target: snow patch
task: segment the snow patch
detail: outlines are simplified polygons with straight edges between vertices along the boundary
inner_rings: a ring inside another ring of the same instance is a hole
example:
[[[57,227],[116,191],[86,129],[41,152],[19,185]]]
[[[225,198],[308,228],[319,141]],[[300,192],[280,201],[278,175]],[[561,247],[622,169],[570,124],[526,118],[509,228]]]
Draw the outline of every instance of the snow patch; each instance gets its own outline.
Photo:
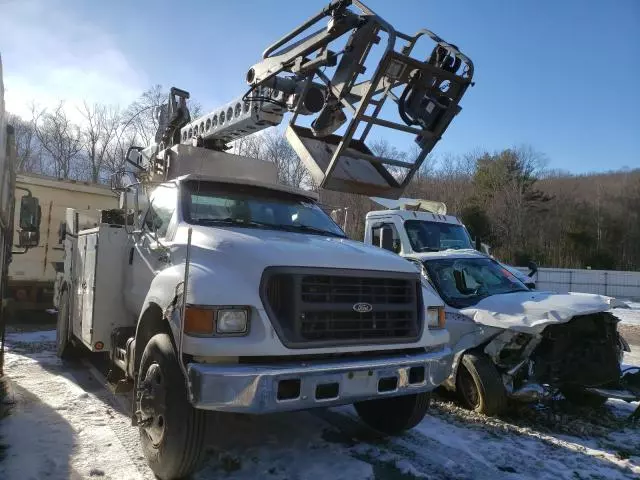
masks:
[[[56,342],[56,330],[50,330],[48,331],[18,332],[8,332],[6,335],[6,340],[7,344],[26,343]]]

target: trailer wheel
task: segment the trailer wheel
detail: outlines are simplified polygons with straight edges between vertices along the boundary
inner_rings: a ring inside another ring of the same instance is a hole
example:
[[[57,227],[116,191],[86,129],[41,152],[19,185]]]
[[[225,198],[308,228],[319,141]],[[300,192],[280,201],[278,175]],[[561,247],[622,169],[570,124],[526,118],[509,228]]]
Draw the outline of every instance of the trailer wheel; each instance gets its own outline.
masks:
[[[458,369],[456,381],[456,391],[463,406],[468,409],[490,416],[497,415],[504,411],[507,405],[506,391],[500,374],[489,357],[481,353],[468,352],[464,354]]]
[[[68,289],[62,290],[57,317],[56,339],[57,347],[57,356],[62,359],[71,359],[78,356],[78,348],[74,346],[71,340],[71,333],[70,322],[71,320],[69,304],[69,293]]]
[[[598,408],[604,405],[609,398],[589,392],[588,392],[581,388],[570,387],[566,387],[561,389],[562,394],[566,400],[575,405],[593,408]]]
[[[387,435],[395,435],[412,428],[422,421],[426,414],[430,404],[431,395],[430,392],[359,402],[354,404],[355,409],[362,421],[372,428]]]
[[[197,470],[204,454],[205,426],[205,412],[194,408],[190,404],[184,376],[180,368],[175,350],[168,334],[162,333],[151,337],[144,350],[139,369],[136,403],[142,449],[149,465],[157,477],[163,480],[171,480],[184,477]]]

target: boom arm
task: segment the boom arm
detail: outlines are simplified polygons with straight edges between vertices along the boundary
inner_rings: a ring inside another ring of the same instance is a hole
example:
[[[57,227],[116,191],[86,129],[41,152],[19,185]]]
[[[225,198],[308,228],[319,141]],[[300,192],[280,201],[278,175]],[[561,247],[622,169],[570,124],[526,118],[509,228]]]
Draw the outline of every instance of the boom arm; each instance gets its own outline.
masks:
[[[244,96],[191,122],[186,105],[188,93],[172,89],[170,103],[161,116],[157,153],[178,143],[225,151],[229,142],[281,123],[286,112],[292,113],[286,133],[287,138],[309,170],[316,184],[323,188],[397,199],[460,109],[459,102],[472,81],[473,63],[454,46],[428,30],[422,30],[411,36],[398,31],[358,0],[334,0],[320,12],[267,48],[262,59],[248,70],[246,77],[250,89]],[[373,129],[413,135],[417,146],[415,158],[387,158],[377,155],[365,143]],[[411,55],[424,38],[435,44],[425,60]]]

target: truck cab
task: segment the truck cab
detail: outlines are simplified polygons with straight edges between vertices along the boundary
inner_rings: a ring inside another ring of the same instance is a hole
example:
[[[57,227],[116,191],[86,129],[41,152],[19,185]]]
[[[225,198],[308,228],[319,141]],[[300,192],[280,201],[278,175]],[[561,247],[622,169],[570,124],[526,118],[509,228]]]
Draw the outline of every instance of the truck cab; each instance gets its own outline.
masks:
[[[459,218],[447,214],[445,203],[425,200],[403,198],[395,200],[372,198],[373,201],[389,208],[385,210],[371,211],[366,216],[364,243],[381,246],[381,231],[387,230],[391,241],[389,247],[391,251],[409,259],[419,259],[429,254],[449,250],[476,250],[473,239],[465,226]],[[535,281],[534,276],[537,271],[537,266],[531,261],[530,266],[530,273],[526,274],[514,267],[498,262],[503,267],[516,277],[530,289],[535,289]],[[493,258],[489,253],[489,247],[482,242],[479,251],[484,254]]]

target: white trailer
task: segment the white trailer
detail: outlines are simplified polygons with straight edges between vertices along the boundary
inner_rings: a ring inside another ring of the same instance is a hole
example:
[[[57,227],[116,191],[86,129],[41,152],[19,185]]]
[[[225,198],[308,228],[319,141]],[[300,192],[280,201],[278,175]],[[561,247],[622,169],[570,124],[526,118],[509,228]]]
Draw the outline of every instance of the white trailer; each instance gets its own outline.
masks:
[[[114,368],[132,388],[133,423],[139,427],[142,447],[150,467],[162,479],[181,478],[196,469],[205,447],[205,411],[259,414],[353,403],[362,420],[383,433],[394,434],[415,426],[425,416],[431,392],[449,375],[451,360],[442,301],[422,285],[418,270],[394,254],[347,239],[344,233],[318,205],[316,192],[279,185],[275,164],[225,153],[229,142],[281,122],[286,111],[292,112],[286,136],[308,167],[317,185],[331,189],[397,197],[460,109],[458,103],[471,81],[474,66],[459,50],[425,29],[412,36],[397,31],[359,1],[337,1],[268,48],[247,74],[248,94],[194,121],[185,106],[188,93],[174,88],[161,113],[156,142],[144,148],[132,148],[127,157],[129,169],[114,176],[113,187],[121,192],[121,215],[103,215],[97,229],[79,230],[76,212],[68,211],[63,282],[59,292],[58,351],[62,357],[81,351],[108,351]],[[413,163],[375,157],[364,141],[373,127],[413,134],[420,149]],[[428,60],[411,56],[415,44],[428,38],[436,44]],[[398,108],[382,109],[386,99]]]
[[[2,62],[0,56],[0,298],[2,302],[0,309],[0,378],[3,371],[5,329],[8,315],[6,304],[8,270],[13,253],[23,253],[37,244],[41,214],[38,199],[29,192],[21,197],[17,223],[18,231],[18,246],[24,249],[18,252],[12,252],[14,233],[14,207],[16,176],[16,152],[14,132],[13,127],[7,124],[7,115],[4,108],[4,87],[2,73]]]
[[[14,317],[24,313],[31,315],[37,312],[42,312],[55,306],[56,290],[55,284],[57,272],[61,271],[64,249],[60,233],[66,217],[66,208],[74,208],[79,212],[81,228],[90,228],[96,226],[99,220],[99,210],[118,208],[118,196],[108,186],[91,184],[87,182],[58,179],[35,174],[20,173],[16,175],[15,189],[19,192],[28,192],[39,200],[42,210],[40,225],[41,234],[37,245],[33,246],[26,252],[14,255],[8,273],[8,297],[11,301],[11,310]],[[14,229],[19,230],[18,219]]]

